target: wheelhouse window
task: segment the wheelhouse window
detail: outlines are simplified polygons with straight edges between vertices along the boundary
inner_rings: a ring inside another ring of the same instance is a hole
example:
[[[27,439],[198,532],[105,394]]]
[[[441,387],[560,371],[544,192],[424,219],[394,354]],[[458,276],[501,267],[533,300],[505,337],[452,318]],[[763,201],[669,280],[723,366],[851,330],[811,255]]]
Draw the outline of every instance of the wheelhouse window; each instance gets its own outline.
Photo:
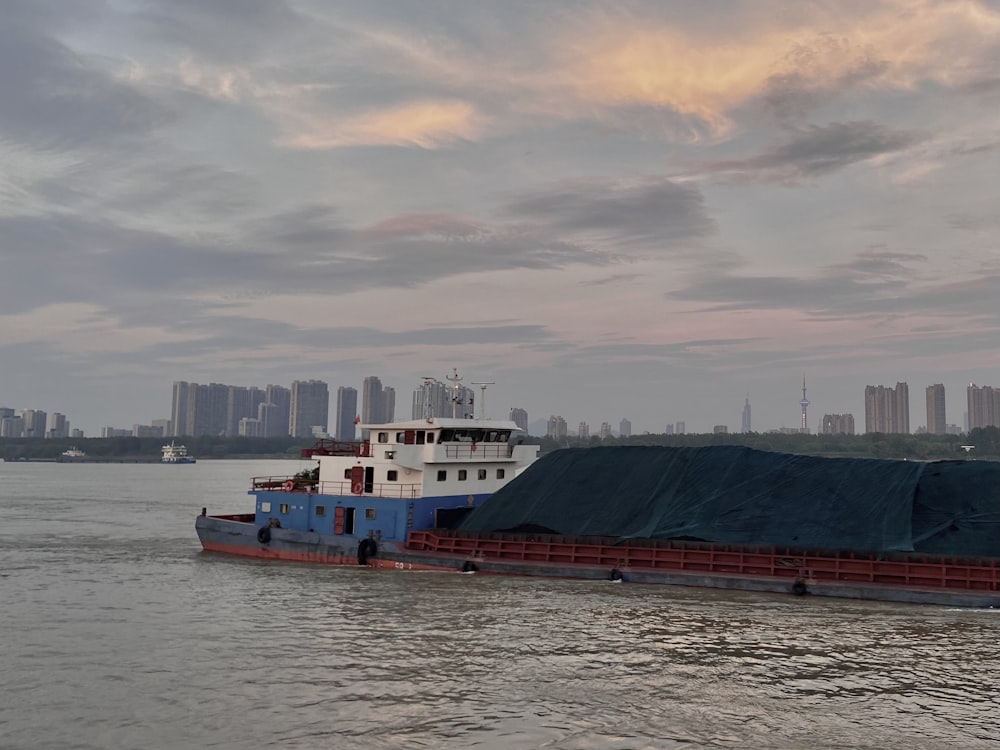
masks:
[[[458,479],[461,481],[465,481],[467,478],[467,470],[463,469],[459,469],[461,470],[458,470]]]
[[[262,501],[260,504],[260,511],[264,513],[269,513],[271,510],[271,505],[270,501]]]
[[[478,472],[478,479],[481,480],[485,480],[487,477],[487,470],[485,469],[479,469]]]
[[[505,470],[502,468],[498,468],[496,471],[496,475],[497,479],[503,479],[505,476]]]
[[[347,467],[344,471],[344,479],[348,480],[352,479],[352,469]]]
[[[377,438],[379,443],[388,443],[388,432],[378,432]]]
[[[398,481],[398,470],[387,470],[387,481],[393,482]]]
[[[279,512],[282,514],[287,514],[289,511],[289,504],[285,503],[281,503],[279,507]]]
[[[425,444],[425,439],[426,433],[422,430],[418,430],[416,433],[416,444]]]
[[[441,482],[447,480],[447,470],[438,470],[437,475],[437,481]]]
[[[321,505],[317,505],[315,508],[315,516],[320,517],[325,516],[325,506]]]

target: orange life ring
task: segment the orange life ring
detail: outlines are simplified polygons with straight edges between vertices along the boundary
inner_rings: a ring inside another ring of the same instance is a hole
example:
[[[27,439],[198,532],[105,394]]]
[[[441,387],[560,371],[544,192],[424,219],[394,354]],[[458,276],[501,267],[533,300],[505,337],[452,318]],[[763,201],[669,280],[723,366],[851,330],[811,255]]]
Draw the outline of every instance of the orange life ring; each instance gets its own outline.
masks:
[[[294,490],[295,486],[294,480],[288,478],[283,484],[283,490],[286,492],[291,492]]]
[[[363,488],[361,482],[355,482],[352,486],[352,493],[358,495],[362,494]]]

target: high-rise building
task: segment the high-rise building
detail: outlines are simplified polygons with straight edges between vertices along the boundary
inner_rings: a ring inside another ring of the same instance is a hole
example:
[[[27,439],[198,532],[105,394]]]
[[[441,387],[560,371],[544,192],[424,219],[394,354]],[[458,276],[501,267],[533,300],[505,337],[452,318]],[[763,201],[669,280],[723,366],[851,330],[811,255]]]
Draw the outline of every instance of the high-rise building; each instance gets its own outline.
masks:
[[[7,438],[18,438],[22,436],[23,428],[23,419],[19,416],[5,416],[0,419],[0,437]]]
[[[599,432],[599,436],[601,440],[606,440],[612,438],[612,432],[610,423],[606,422],[602,422]]]
[[[414,391],[413,396],[411,418],[416,419],[436,417],[474,418],[474,395],[472,390],[459,385],[457,381],[452,385],[445,384],[432,378],[426,378],[420,387]]]
[[[177,381],[173,383],[171,421],[171,435],[180,437],[190,435],[187,423],[188,404],[190,384],[184,381]]]
[[[361,412],[362,422],[366,424],[380,424],[385,422],[383,415],[384,400],[382,393],[382,385],[380,379],[374,375],[364,378],[362,390],[362,407]]]
[[[631,423],[627,418],[623,418],[620,422],[619,429],[619,436],[625,438],[630,437],[632,433],[632,427]]]
[[[171,423],[173,436],[221,436],[227,434],[227,420],[229,396],[229,386],[218,383],[204,385],[192,382],[178,381],[173,384]]]
[[[289,435],[291,428],[291,390],[282,386],[269,384],[265,389],[265,403],[274,407],[266,410],[266,417],[262,417],[260,407],[258,407],[257,418],[264,422],[260,427],[263,437],[276,437]]]
[[[946,425],[945,390],[943,384],[936,384],[926,387],[926,402],[927,432],[930,434],[946,434]]]
[[[188,405],[186,421],[189,434],[196,436],[222,436],[226,434],[227,427],[228,395],[229,386],[219,383],[202,384],[190,383],[188,391]]]
[[[884,386],[866,386],[865,395],[865,415],[866,433],[886,433],[909,434],[909,409],[908,384],[898,381],[895,388]]]
[[[577,437],[582,440],[585,440],[589,438],[589,425],[585,422],[580,422],[578,428],[578,433]]]
[[[21,415],[22,421],[23,437],[29,437],[44,438],[46,434],[46,430],[47,412],[40,410],[29,409],[23,410]]]
[[[526,432],[528,428],[528,414],[525,409],[517,407],[511,408],[509,418],[519,427]]]
[[[320,432],[325,432],[328,424],[329,404],[328,386],[326,382],[315,380],[307,381],[293,381],[291,389],[291,397],[290,410],[291,415],[290,434],[295,437],[315,437],[318,427]]]
[[[747,394],[742,413],[741,432],[746,433],[750,433],[752,430],[751,415],[751,407],[749,401],[749,395]]]
[[[1000,426],[1000,389],[989,386],[978,386],[970,383],[967,389],[968,413],[968,430],[984,427]]]
[[[264,391],[257,387],[227,386],[227,405],[226,428],[225,435],[234,436],[239,434],[239,424],[242,419],[256,419],[258,415],[258,408],[260,404],[265,403],[266,395]]]
[[[904,382],[897,382],[894,391],[896,405],[895,409],[896,413],[896,428],[895,432],[902,434],[910,434],[909,401],[908,385]]]
[[[853,414],[827,414],[823,416],[822,430],[822,434],[827,435],[841,434],[848,435],[855,435],[855,429]]]
[[[546,436],[554,439],[561,440],[567,438],[567,424],[564,417],[553,415],[548,418],[547,425]]]
[[[335,439],[345,441],[354,441],[356,436],[356,420],[359,416],[357,408],[357,390],[351,387],[340,386],[337,391]]]
[[[394,387],[384,387],[382,390],[382,417],[383,423],[389,423],[394,421],[395,405],[395,397],[396,395]]]
[[[686,434],[686,425],[684,421],[677,421],[675,424],[675,434]]]
[[[69,435],[69,422],[63,414],[56,412],[51,415],[49,422],[49,427],[47,436],[51,438],[67,438]]]

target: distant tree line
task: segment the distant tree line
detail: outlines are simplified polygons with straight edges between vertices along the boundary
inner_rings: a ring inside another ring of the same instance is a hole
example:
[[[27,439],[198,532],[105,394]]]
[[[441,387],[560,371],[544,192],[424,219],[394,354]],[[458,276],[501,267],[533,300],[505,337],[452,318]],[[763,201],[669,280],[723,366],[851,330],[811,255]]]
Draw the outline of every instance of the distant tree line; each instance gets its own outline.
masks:
[[[161,454],[161,447],[171,439],[157,438],[115,437],[111,438],[55,439],[23,438],[0,438],[0,456],[6,460],[49,458],[55,458],[73,446],[82,451],[89,457],[99,458],[122,457],[137,457],[158,458]],[[312,445],[310,441],[288,436],[263,438],[198,436],[173,439],[176,443],[185,445],[189,455],[197,459],[228,458],[298,458],[301,450]]]
[[[1000,460],[1000,427],[975,428],[965,435],[898,434],[828,435],[769,433],[685,434],[677,435],[655,434],[634,435],[627,438],[569,438],[559,441],[546,437],[526,437],[525,443],[539,445],[541,454],[568,447],[594,447],[604,445],[633,445],[687,447],[699,447],[717,445],[739,445],[761,450],[794,454],[836,457],[864,457],[921,460],[963,459]],[[32,458],[55,458],[71,447],[77,447],[91,457],[159,457],[164,438],[117,437],[72,439],[0,438],[0,457],[9,460]],[[267,438],[198,436],[176,439],[187,447],[189,454],[197,459],[228,458],[298,458],[302,449],[312,445],[312,441],[291,437],[273,437]],[[963,446],[975,446],[967,452]]]

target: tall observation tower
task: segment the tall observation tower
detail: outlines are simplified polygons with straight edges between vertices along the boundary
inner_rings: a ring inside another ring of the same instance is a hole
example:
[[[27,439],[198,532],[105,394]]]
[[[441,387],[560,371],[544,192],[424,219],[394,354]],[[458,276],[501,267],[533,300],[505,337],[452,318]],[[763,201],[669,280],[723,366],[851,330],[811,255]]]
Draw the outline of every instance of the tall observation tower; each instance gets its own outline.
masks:
[[[801,428],[804,433],[808,429],[807,420],[807,409],[810,403],[806,395],[806,385],[805,376],[803,376],[802,398],[800,402],[801,408]]]

